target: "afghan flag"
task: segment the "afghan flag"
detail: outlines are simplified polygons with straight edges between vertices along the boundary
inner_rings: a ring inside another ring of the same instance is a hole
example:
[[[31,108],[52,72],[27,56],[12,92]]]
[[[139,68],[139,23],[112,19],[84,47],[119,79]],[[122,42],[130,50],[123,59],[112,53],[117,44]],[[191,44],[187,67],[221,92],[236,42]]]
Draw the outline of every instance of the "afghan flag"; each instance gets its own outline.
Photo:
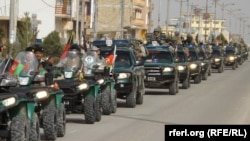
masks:
[[[72,32],[68,40],[66,45],[65,45],[64,49],[60,58],[62,61],[66,56],[67,55],[69,48],[70,50],[70,47],[73,42],[73,32]]]
[[[10,66],[9,72],[10,74],[14,74],[16,69],[17,69],[17,67],[19,63],[18,61],[14,60],[12,63],[11,68]]]
[[[116,44],[115,46],[112,53],[105,58],[106,62],[106,67],[110,67],[114,66],[114,64],[116,56]]]

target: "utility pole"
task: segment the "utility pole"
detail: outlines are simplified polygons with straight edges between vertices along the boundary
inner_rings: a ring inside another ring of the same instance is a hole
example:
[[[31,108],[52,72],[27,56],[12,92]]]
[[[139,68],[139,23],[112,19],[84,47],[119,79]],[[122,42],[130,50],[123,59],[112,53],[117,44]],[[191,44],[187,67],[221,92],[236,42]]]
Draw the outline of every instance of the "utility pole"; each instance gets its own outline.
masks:
[[[19,6],[18,5],[19,1],[17,0],[10,0],[10,14],[9,29],[9,43],[12,44],[16,41],[16,36],[17,20],[18,10]]]
[[[180,22],[179,27],[180,33],[181,35],[182,29],[182,8],[183,2],[187,2],[189,0],[179,0],[176,2],[180,2],[180,15],[179,19],[180,17],[179,22]]]
[[[120,26],[121,24],[120,30],[121,28],[120,34],[120,38],[123,39],[123,35],[124,21],[124,9],[125,5],[124,4],[124,0],[120,0],[121,6],[121,22]]]
[[[94,11],[93,11],[94,12],[94,27],[93,30],[94,30],[94,39],[96,39],[97,38],[97,19],[98,19],[98,3],[97,0],[94,0],[93,4],[94,3],[94,8],[93,7]],[[93,0],[92,0],[93,1]]]
[[[86,37],[84,35],[84,31],[85,23],[84,25],[85,21],[85,0],[82,0],[82,4],[81,19],[81,31],[80,29],[81,33],[80,32],[81,37],[80,35],[81,40],[80,44],[83,45],[84,43],[85,40],[86,42]]]
[[[206,7],[205,20],[206,21],[205,26],[205,44],[207,41],[207,23],[208,19],[207,21],[208,17],[207,18],[208,14],[208,0],[206,0]]]
[[[170,4],[170,0],[167,0],[167,12],[166,17],[167,15],[166,20],[167,20],[166,23],[166,35],[168,36],[169,35],[168,31],[169,19],[169,10]]]
[[[185,28],[188,28],[187,32],[188,34],[190,33],[190,26],[191,26],[191,22],[190,23],[191,15],[190,15],[190,11],[189,11],[189,0],[187,0],[187,19],[186,19],[186,25],[187,25]],[[188,26],[188,27],[187,27]]]
[[[79,0],[76,0],[76,43],[79,44]]]
[[[158,28],[160,25],[160,19],[161,7],[161,0],[159,0],[159,4],[158,13]]]

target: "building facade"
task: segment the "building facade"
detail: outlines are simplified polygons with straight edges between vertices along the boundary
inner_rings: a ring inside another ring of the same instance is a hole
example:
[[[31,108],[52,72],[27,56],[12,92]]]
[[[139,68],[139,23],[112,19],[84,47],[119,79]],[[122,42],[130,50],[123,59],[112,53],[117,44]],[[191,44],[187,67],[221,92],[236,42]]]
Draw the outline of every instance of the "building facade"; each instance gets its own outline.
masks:
[[[226,30],[225,23],[227,21],[219,19],[214,19],[213,15],[209,15],[209,17],[205,18],[204,15],[198,15],[192,14],[191,16],[185,15],[181,19],[179,18],[171,19],[171,21],[168,28],[168,34],[172,34],[176,31],[181,33],[181,35],[185,36],[188,34],[192,34],[195,38],[195,36],[199,36],[198,37],[199,42],[211,42],[213,36],[217,37],[218,35],[222,33]]]
[[[82,31],[86,38],[86,40],[100,39],[105,38],[117,39],[126,38],[143,38],[149,27],[152,26],[151,17],[151,13],[153,9],[151,5],[151,0],[56,0],[55,13],[55,25],[57,31],[59,32],[62,39],[66,40],[68,36],[68,31],[73,30],[78,34],[76,40],[80,40]],[[83,1],[85,2],[83,6]],[[81,10],[84,9],[84,11]]]

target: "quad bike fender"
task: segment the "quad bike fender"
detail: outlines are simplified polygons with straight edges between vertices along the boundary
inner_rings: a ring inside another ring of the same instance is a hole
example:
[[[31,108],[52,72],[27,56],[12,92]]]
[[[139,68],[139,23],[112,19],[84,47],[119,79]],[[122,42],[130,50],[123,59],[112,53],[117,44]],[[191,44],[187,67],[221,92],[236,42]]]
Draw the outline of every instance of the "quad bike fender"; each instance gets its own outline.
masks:
[[[28,119],[32,120],[35,112],[35,108],[36,104],[33,102],[20,102],[18,105],[9,110],[9,114],[11,118],[12,116],[12,118],[20,115],[23,116],[27,117]]]
[[[100,86],[96,84],[94,84],[90,86],[88,91],[84,92],[85,96],[88,95],[93,95],[91,96],[96,97],[99,93]]]

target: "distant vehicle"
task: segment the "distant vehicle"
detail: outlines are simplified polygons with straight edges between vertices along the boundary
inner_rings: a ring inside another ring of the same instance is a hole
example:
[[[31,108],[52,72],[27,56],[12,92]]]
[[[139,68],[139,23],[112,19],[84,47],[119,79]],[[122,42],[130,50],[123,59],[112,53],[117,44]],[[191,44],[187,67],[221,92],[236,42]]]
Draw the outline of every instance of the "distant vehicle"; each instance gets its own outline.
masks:
[[[198,55],[199,55],[198,57],[201,62],[201,70],[202,80],[207,80],[208,76],[211,76],[211,61],[210,54],[205,50],[206,49],[200,46],[197,50],[198,50]]]
[[[211,55],[211,61],[212,59],[211,68],[213,69],[217,69],[218,71],[218,73],[222,73],[224,71],[225,63],[224,52],[219,46],[215,45],[213,45],[212,48],[213,51]]]
[[[177,64],[179,73],[179,79],[183,89],[188,89],[190,86],[190,71],[187,53],[187,48],[183,47],[184,46],[179,46],[175,55],[175,63]]]
[[[190,74],[191,80],[194,80],[194,83],[199,84],[197,83],[201,83],[202,77],[202,63],[201,65],[202,61],[200,60],[199,59],[199,55],[197,50],[196,47],[190,44],[190,45],[185,46],[188,47],[189,51],[188,62],[189,62]]]
[[[146,59],[145,64],[144,62],[145,72],[145,87],[150,88],[160,88],[169,89],[169,94],[174,95],[178,93],[179,91],[179,85],[178,87],[179,80],[179,76],[177,64],[175,64],[174,52],[168,47],[170,46],[164,46],[160,45],[160,46],[147,45],[146,47],[149,51],[149,55]]]
[[[225,66],[231,66],[234,71],[238,66],[237,55],[237,51],[235,47],[233,46],[227,46],[225,50],[225,55],[226,59],[225,62]]]

